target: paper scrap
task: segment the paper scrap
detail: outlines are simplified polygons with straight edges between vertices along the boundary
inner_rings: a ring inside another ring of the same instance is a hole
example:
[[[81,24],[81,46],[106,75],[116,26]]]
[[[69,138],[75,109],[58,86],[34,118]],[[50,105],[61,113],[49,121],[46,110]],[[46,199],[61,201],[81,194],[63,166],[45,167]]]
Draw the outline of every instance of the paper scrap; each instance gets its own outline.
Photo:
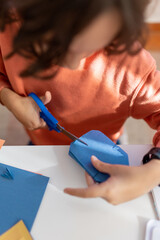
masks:
[[[31,229],[39,208],[49,180],[49,178],[44,176],[27,171],[17,168],[0,163],[0,235],[5,232],[18,222],[18,221],[23,220],[29,232]],[[1,176],[4,172],[4,168],[9,170],[6,172],[10,172],[15,179],[8,179]]]
[[[0,240],[32,240],[32,238],[25,225],[22,220],[20,221],[6,232],[2,235],[0,236]]]
[[[5,140],[0,139],[0,149],[1,149],[5,142]]]

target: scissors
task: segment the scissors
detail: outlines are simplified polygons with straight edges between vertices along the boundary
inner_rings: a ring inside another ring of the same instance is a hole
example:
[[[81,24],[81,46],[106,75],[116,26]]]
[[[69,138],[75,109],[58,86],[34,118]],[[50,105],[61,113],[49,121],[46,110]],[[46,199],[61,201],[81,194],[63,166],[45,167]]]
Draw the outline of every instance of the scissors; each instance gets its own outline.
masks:
[[[33,98],[33,99],[37,104],[39,107],[41,111],[40,112],[40,118],[41,118],[46,122],[48,126],[50,131],[53,130],[58,131],[56,132],[60,132],[64,134],[72,140],[74,141],[76,140],[86,145],[89,145],[71,133],[66,130],[61,126],[58,124],[58,120],[49,112],[39,97],[34,93],[30,93],[29,96]]]

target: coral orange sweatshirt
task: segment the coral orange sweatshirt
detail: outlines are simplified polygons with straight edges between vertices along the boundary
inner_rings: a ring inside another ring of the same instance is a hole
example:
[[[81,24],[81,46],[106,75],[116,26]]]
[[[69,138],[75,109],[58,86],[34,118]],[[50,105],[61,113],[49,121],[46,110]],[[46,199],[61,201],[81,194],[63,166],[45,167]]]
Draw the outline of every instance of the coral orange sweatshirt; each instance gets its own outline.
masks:
[[[158,129],[154,137],[154,144],[158,144],[160,140],[160,113],[160,72],[157,71],[155,61],[147,51],[143,50],[137,55],[131,57],[126,53],[115,56],[108,56],[101,50],[90,57],[82,60],[78,70],[72,70],[61,68],[56,76],[50,80],[40,80],[30,77],[22,79],[18,74],[28,65],[28,60],[18,55],[14,55],[11,59],[5,60],[5,56],[12,50],[12,40],[14,35],[18,29],[18,24],[14,24],[8,26],[4,32],[0,34],[0,46],[1,50],[0,61],[0,92],[4,87],[8,87],[20,95],[27,96],[31,91],[42,97],[47,90],[51,91],[52,96],[52,100],[47,106],[49,110],[64,128],[79,137],[88,131],[93,129],[101,131],[114,141],[118,139],[121,133],[122,126],[128,117],[143,119],[154,129]],[[33,143],[39,145],[62,144],[70,144],[70,140],[62,134],[54,131],[50,131],[46,129],[40,129],[33,131],[27,131]]]

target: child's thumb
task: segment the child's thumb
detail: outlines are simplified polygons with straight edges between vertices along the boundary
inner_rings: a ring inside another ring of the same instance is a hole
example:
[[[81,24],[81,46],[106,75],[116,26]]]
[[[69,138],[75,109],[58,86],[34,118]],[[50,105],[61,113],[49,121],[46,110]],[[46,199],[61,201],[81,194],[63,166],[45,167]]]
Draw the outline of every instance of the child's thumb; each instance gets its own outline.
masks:
[[[94,167],[101,172],[106,173],[112,174],[113,170],[113,165],[111,164],[106,163],[99,160],[97,157],[93,156],[91,157],[91,161]]]
[[[40,98],[45,106],[47,104],[51,101],[52,95],[51,97],[51,92],[50,91],[46,91],[44,96],[40,97]]]

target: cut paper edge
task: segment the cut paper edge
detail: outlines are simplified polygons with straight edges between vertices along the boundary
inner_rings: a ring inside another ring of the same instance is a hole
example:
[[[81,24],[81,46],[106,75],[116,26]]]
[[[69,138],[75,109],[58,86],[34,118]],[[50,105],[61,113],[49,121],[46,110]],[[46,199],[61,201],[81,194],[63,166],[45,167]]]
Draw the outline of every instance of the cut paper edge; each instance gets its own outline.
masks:
[[[3,234],[0,236],[0,240],[10,240],[8,239],[17,240],[33,240],[30,234],[23,221],[21,219],[20,221],[8,230]]]
[[[129,165],[128,156],[128,154],[122,149],[118,146],[110,139],[104,134],[102,132],[95,130],[91,130],[79,138],[81,139],[88,144],[88,147],[79,145],[79,143],[75,141],[70,144],[69,153],[68,153],[81,167],[85,169],[90,176],[97,182],[100,183],[105,181],[109,178],[109,174],[107,173],[103,173],[97,170],[93,165],[91,161],[91,156],[94,155],[98,158],[103,162],[111,164]]]
[[[8,179],[12,179],[13,180],[14,179],[12,174],[11,173],[7,167],[4,172],[3,170],[3,174],[2,172],[1,176]]]

